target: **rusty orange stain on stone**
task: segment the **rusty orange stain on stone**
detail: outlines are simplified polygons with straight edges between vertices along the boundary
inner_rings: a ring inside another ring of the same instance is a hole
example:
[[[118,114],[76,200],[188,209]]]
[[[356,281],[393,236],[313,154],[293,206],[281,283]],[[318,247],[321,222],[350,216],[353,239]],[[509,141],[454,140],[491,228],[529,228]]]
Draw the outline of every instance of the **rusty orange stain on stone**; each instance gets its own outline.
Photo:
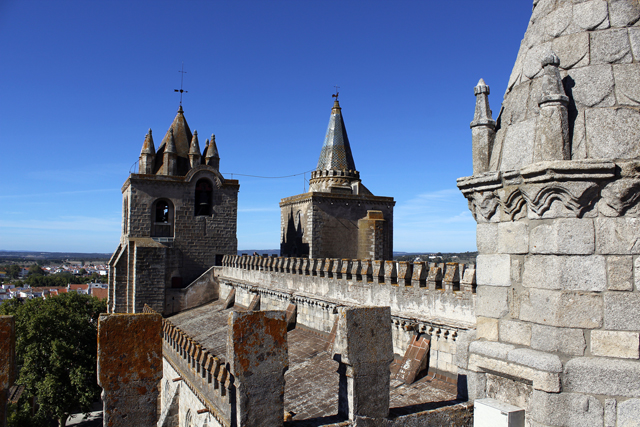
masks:
[[[157,314],[114,314],[106,316],[101,316],[98,329],[98,381],[104,389],[119,389],[121,384],[127,384],[132,381],[158,381],[162,374],[162,365],[161,316]]]
[[[233,319],[233,328],[232,335],[234,343],[235,361],[239,366],[234,367],[234,376],[249,371],[252,367],[256,367],[273,354],[272,347],[286,347],[287,343],[286,338],[286,322],[282,319],[274,318],[267,316],[262,312],[258,312],[236,313],[237,317]]]

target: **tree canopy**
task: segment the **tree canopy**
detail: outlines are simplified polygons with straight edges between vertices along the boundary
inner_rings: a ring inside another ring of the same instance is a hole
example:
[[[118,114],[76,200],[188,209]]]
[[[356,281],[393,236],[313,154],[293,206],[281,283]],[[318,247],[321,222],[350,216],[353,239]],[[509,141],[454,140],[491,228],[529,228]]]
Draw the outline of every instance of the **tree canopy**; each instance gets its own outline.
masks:
[[[15,264],[11,264],[7,269],[7,275],[10,277],[8,278],[17,279],[20,273],[21,269],[20,265]]]
[[[91,282],[107,283],[108,276],[96,273],[86,276],[76,276],[67,272],[59,273],[47,275],[28,275],[25,280],[17,281],[11,281],[17,286],[28,285],[32,287],[51,287],[66,286],[69,284],[83,284]]]
[[[28,269],[28,275],[31,276],[35,275],[42,276],[45,274],[44,270],[37,264],[32,264]]]
[[[70,292],[51,298],[43,299],[39,298],[22,301],[15,299],[0,305],[0,314],[15,316],[16,326],[16,352],[18,365],[22,365],[18,377],[17,383],[25,386],[25,391],[19,403],[9,417],[9,427],[40,426],[48,426],[51,420],[57,420],[60,426],[65,426],[69,415],[75,411],[88,412],[92,403],[99,397],[101,390],[96,381],[97,327],[99,314],[106,311],[106,302],[94,297]],[[33,416],[25,410],[27,403],[34,396],[38,405],[36,412]]]

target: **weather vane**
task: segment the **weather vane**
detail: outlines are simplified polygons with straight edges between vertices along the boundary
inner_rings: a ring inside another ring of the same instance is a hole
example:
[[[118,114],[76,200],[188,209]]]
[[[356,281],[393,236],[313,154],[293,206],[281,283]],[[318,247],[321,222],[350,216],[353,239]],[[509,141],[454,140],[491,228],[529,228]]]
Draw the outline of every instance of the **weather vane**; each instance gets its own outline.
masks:
[[[181,86],[179,90],[177,89],[174,90],[174,92],[179,92],[180,94],[180,106],[182,106],[182,94],[184,93],[188,93],[188,91],[184,90],[183,89],[183,78],[185,73],[187,73],[184,70],[184,64],[182,61],[182,69],[178,71],[181,73]]]
[[[338,100],[339,93],[338,91],[339,87],[338,86],[334,86],[336,90],[336,93],[332,95],[336,100],[337,102]]]

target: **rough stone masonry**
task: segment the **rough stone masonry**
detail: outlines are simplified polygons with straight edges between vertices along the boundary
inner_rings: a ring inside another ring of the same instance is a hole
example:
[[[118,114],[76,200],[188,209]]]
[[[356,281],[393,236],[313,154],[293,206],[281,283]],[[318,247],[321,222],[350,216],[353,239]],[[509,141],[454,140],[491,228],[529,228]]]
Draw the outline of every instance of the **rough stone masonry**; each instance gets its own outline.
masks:
[[[640,418],[640,312],[637,307],[640,300],[640,143],[640,6],[637,0],[535,0],[530,21],[515,62],[499,117],[494,122],[488,103],[489,86],[482,80],[475,89],[476,111],[472,127],[474,175],[457,181],[477,222],[477,339],[470,343],[467,358],[458,358],[459,374],[465,378],[471,399],[489,397],[524,408],[528,425],[563,426],[634,426]]]
[[[153,426],[157,422],[158,385],[162,375],[162,317],[158,314],[113,314],[100,316],[98,328],[98,383],[103,389],[104,427]]]

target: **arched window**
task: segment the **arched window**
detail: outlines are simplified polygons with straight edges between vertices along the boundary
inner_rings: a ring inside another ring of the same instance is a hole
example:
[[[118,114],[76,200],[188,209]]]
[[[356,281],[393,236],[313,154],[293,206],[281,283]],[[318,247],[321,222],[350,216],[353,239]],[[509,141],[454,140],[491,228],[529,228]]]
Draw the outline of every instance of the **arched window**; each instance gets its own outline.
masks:
[[[173,237],[173,230],[174,210],[173,205],[169,200],[161,199],[155,202],[152,207],[152,218],[151,237]]]
[[[155,222],[158,223],[169,223],[169,205],[167,201],[160,201],[156,204],[155,217]]]
[[[210,181],[206,179],[201,179],[196,183],[195,192],[195,204],[194,208],[195,216],[210,216],[212,213],[212,203],[213,189],[212,185]]]

